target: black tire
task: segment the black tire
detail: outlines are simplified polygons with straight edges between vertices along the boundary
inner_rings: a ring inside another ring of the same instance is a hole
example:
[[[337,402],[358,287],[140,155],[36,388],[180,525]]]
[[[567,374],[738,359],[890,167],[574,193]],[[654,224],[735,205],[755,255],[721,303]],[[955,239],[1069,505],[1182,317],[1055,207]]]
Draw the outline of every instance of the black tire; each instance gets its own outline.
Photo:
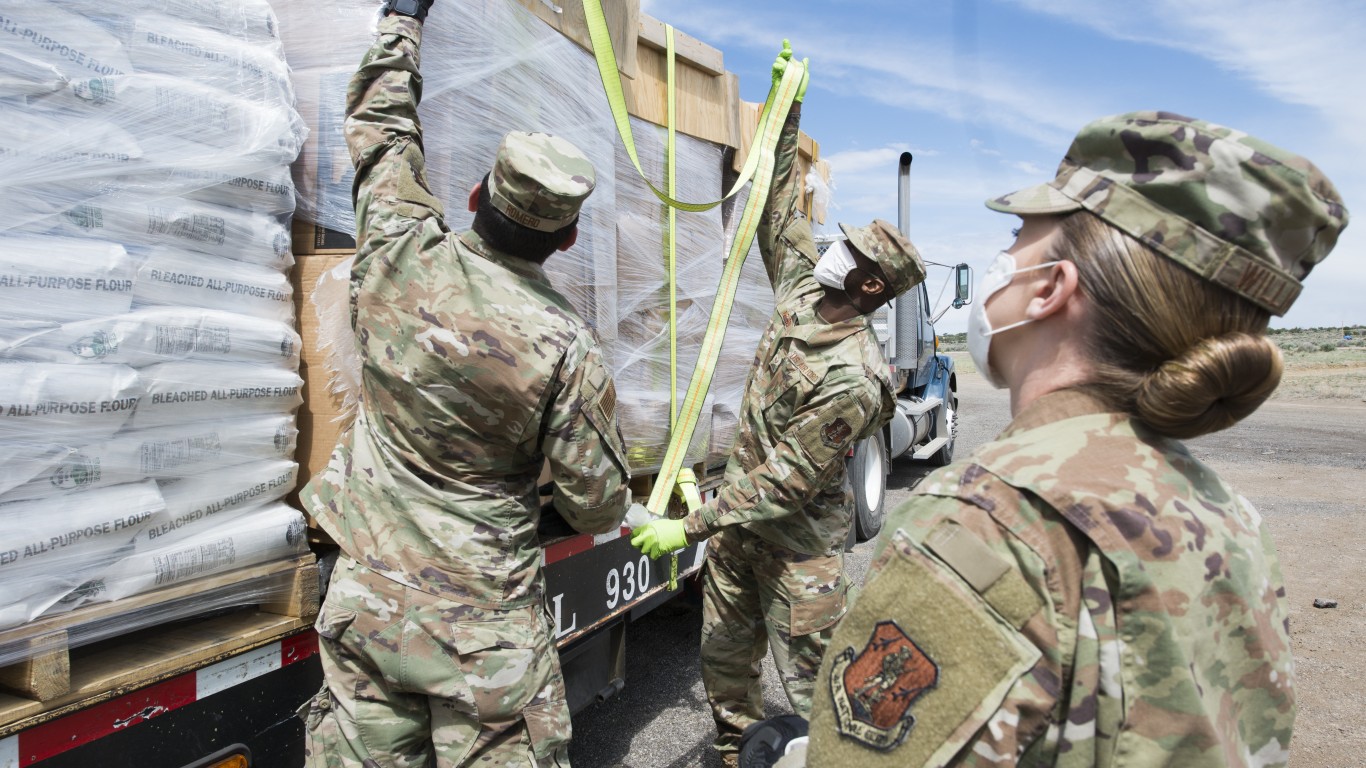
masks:
[[[858,541],[866,541],[876,537],[882,527],[885,515],[886,480],[889,469],[889,460],[883,436],[880,432],[856,444],[853,455],[847,462],[848,477],[855,502],[855,529]]]
[[[953,461],[956,438],[956,421],[958,417],[958,400],[955,392],[951,391],[950,396],[951,409],[947,417],[950,441],[929,457],[928,463],[934,466],[946,466]]]

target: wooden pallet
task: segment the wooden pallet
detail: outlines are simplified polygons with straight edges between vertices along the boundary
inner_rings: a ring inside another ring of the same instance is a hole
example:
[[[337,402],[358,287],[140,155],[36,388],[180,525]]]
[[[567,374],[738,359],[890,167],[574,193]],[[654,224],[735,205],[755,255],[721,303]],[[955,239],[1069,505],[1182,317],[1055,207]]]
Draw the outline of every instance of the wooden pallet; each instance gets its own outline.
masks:
[[[31,655],[0,668],[0,733],[16,722],[47,713],[58,714],[135,689],[279,639],[311,624],[319,609],[319,566],[312,553],[291,560],[279,561],[193,581],[121,600],[90,606],[0,632],[0,650],[13,659],[15,649],[27,649]],[[240,595],[254,593],[264,596],[254,605],[243,605]],[[114,635],[85,645],[85,640],[110,634]],[[131,632],[120,631],[120,625],[133,627]]]

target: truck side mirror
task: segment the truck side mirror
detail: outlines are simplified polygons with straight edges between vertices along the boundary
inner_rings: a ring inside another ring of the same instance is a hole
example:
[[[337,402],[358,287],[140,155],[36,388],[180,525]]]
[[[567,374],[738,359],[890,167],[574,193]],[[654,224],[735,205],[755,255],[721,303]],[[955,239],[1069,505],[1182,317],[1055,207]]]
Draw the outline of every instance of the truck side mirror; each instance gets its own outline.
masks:
[[[955,297],[952,304],[953,308],[960,308],[971,301],[972,269],[967,263],[960,263],[954,268],[955,288]]]

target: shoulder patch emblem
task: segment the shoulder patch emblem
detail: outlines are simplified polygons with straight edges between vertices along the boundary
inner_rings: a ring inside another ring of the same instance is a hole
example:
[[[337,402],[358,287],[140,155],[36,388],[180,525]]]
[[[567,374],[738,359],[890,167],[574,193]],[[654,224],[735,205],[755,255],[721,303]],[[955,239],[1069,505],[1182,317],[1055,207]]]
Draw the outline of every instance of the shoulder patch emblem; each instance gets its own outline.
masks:
[[[844,649],[835,659],[830,671],[829,682],[838,730],[841,734],[881,751],[888,751],[900,745],[909,734],[916,721],[910,711],[911,705],[926,691],[937,686],[939,671],[937,664],[927,656],[894,621],[882,621],[876,624],[864,649],[856,655],[852,646]]]
[[[820,435],[822,443],[828,448],[835,449],[841,447],[852,433],[852,427],[843,418],[839,417],[821,427]]]

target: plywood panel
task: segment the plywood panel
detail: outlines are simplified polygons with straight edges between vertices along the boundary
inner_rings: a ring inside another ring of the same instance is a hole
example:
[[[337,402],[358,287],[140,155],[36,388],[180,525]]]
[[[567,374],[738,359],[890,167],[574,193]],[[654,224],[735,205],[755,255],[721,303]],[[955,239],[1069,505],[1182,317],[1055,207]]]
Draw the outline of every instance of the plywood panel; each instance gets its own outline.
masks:
[[[734,133],[736,102],[734,83],[724,75],[715,75],[681,60],[676,62],[677,131],[725,146],[736,146],[737,137]],[[635,116],[659,125],[667,124],[667,76],[665,51],[643,45],[637,48],[638,73],[634,80],[622,82],[628,109]],[[679,33],[679,39],[687,37]]]
[[[618,69],[621,74],[629,78],[637,77],[636,54],[638,35],[639,5],[638,0],[602,0],[602,6],[617,59]],[[514,0],[551,26],[591,53],[592,47],[582,4],[577,0]]]

